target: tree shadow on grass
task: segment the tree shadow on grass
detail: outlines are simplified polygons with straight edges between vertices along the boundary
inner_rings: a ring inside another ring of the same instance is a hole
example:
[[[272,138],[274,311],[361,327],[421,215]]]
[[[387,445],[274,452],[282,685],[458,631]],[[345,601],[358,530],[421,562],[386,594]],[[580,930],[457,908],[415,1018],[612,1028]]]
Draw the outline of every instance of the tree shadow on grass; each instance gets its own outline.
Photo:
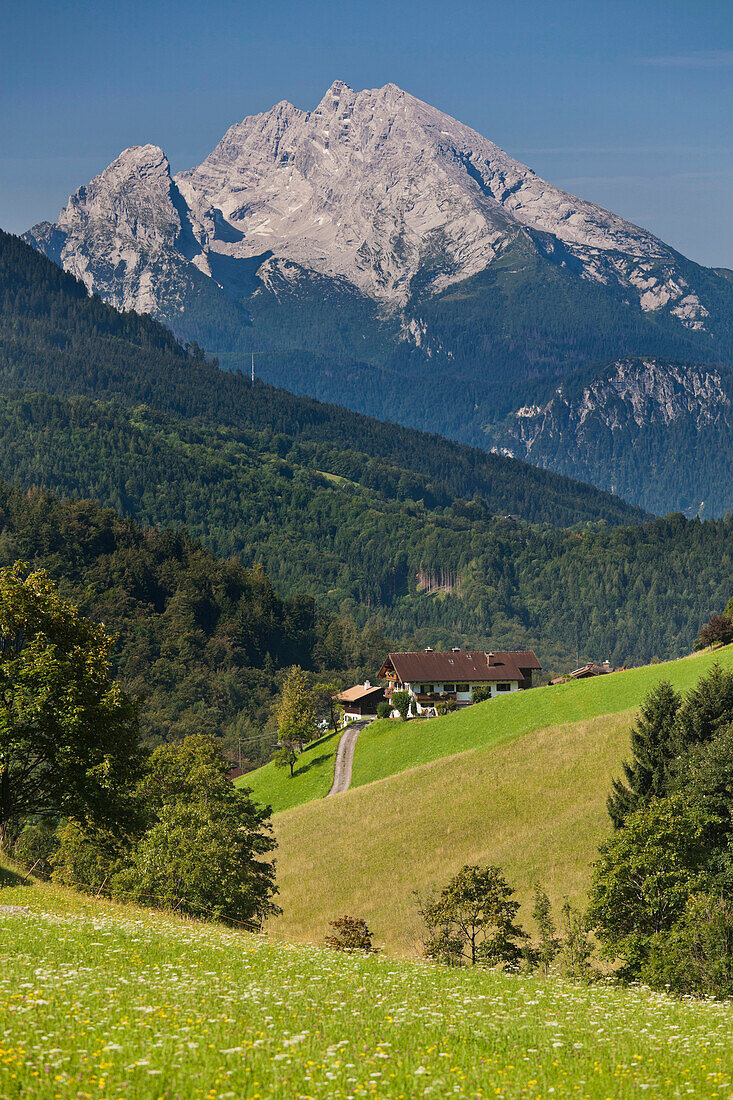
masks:
[[[332,753],[323,754],[310,760],[307,764],[295,768],[294,773],[294,777],[296,777],[306,773],[310,769],[332,758]]]
[[[25,884],[26,880],[21,874],[7,867],[0,866],[0,888],[7,887],[17,887]]]

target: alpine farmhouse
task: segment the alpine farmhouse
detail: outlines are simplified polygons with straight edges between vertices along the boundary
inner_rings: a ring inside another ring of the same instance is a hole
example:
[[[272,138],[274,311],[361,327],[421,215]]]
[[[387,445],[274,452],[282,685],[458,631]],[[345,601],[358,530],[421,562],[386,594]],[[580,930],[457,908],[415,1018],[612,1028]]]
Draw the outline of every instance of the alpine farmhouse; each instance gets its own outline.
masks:
[[[456,649],[446,652],[433,651],[429,648],[421,652],[389,653],[379,672],[379,678],[389,681],[384,694],[389,701],[395,691],[408,691],[413,698],[413,712],[422,715],[434,715],[437,704],[451,700],[460,708],[472,704],[476,688],[486,688],[487,698],[532,687],[532,674],[542,667],[533,651],[498,652],[463,651]]]

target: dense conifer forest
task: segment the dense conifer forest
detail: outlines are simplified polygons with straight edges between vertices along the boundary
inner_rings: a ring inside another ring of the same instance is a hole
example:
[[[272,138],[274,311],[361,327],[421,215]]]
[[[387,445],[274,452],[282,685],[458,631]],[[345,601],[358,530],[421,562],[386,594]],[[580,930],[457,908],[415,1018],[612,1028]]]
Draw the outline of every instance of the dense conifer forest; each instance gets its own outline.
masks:
[[[189,531],[175,538],[200,539],[219,561],[237,556],[247,569],[261,563],[280,599],[314,597],[332,627],[352,639],[331,655],[299,655],[300,662],[326,668],[367,668],[375,646],[360,651],[354,631],[404,646],[457,645],[536,649],[547,671],[563,671],[578,658],[636,663],[688,652],[701,624],[729,600],[733,519],[700,524],[676,515],[652,521],[615,497],[531,467],[332,408],[217,369],[195,348],[186,350],[150,318],[119,314],[86,293],[80,284],[14,238],[0,238],[0,288],[3,320],[0,341],[0,474],[23,489],[40,484],[71,499],[90,497],[147,526]],[[28,554],[44,562],[43,545],[32,544]],[[167,707],[183,689],[171,680]],[[204,571],[222,569],[206,554]],[[128,677],[142,675],[143,658]]]
[[[88,297],[83,285],[20,240],[0,231],[0,392],[31,391],[117,400],[131,408],[143,404],[165,415],[259,434],[277,450],[292,441],[323,445],[318,461],[331,462],[337,474],[345,462],[355,471],[373,462],[370,476],[375,479],[395,468],[398,478],[413,478],[412,495],[428,493],[435,503],[448,504],[455,497],[484,499],[497,514],[517,513],[527,520],[565,525],[588,520],[625,523],[642,521],[644,513],[609,494],[557,475],[477,449],[456,445],[442,438],[379,421],[259,383],[252,387],[246,377],[217,369],[195,345],[184,350],[166,329],[145,315],[119,313],[95,297]]]
[[[296,594],[281,600],[260,565],[247,570],[237,558],[219,561],[181,530],[141,528],[138,524],[92,502],[60,501],[44,490],[17,491],[0,482],[0,568],[22,559],[33,568],[44,568],[83,613],[103,623],[116,637],[116,672],[130,692],[143,695],[143,729],[149,738],[178,738],[194,732],[223,736],[226,744],[236,751],[238,737],[244,737],[247,751],[257,752],[247,739],[259,735],[275,692],[279,689],[283,670],[295,662],[314,672],[336,673],[344,683],[380,659],[385,643],[380,637],[362,633],[319,608],[311,596]]]

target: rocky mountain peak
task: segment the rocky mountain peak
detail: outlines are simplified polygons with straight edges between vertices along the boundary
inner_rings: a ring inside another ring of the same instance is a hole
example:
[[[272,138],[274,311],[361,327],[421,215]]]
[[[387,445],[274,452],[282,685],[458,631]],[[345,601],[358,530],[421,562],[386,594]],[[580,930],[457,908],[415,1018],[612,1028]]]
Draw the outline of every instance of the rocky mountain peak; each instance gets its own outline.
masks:
[[[170,249],[224,286],[234,261],[250,262],[268,253],[284,272],[295,266],[318,275],[341,279],[389,309],[405,309],[414,294],[433,295],[488,268],[519,236],[576,270],[585,279],[622,290],[644,312],[665,309],[687,328],[704,328],[707,311],[679,272],[675,254],[651,234],[604,209],[557,189],[477,132],[391,83],[359,92],[337,79],[312,111],[303,111],[285,100],[232,126],[202,164],[171,178],[168,162],[160,147],[145,144],[125,150],[103,173],[73,195],[55,227],[32,230],[29,238],[59,252],[55,230],[66,234],[62,262],[78,271],[77,252],[94,253],[94,241],[125,240],[136,254]]]

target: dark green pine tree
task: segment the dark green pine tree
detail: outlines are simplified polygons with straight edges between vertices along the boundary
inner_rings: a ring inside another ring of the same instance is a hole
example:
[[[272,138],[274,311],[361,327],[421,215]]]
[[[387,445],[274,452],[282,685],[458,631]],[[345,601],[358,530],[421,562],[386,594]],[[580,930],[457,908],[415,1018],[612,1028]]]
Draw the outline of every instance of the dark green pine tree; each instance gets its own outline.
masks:
[[[709,743],[717,734],[733,722],[733,671],[715,664],[708,673],[701,677],[696,686],[686,696],[677,716],[676,731],[676,753],[681,755],[688,751],[692,745]]]
[[[631,731],[632,761],[622,763],[626,782],[614,778],[612,791],[607,800],[608,811],[615,829],[621,828],[630,814],[651,799],[666,794],[666,783],[669,766],[675,754],[676,732],[676,719],[683,699],[668,681],[662,681],[649,692],[641,706],[639,716]]]

